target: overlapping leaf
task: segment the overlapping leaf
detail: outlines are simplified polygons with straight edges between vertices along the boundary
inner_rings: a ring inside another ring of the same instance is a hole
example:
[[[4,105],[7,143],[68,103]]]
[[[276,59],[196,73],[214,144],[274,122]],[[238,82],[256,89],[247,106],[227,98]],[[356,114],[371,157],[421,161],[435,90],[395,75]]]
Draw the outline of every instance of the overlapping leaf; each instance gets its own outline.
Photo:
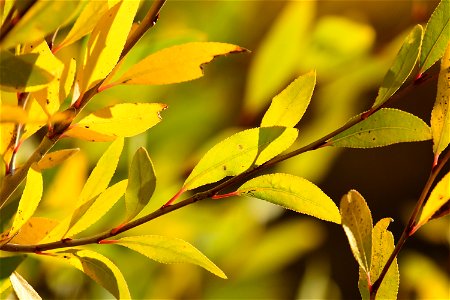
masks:
[[[13,272],[10,277],[10,280],[13,288],[19,300],[40,300],[42,299],[39,295],[33,288],[19,273],[15,272]]]
[[[235,53],[242,52],[247,50],[238,46],[224,43],[202,42],[195,42],[169,47],[150,55],[132,67],[115,82],[110,85],[125,84],[137,84],[156,85],[176,83],[192,80],[203,76],[202,66],[211,61],[214,57],[231,53]]]
[[[217,144],[207,152],[195,167],[184,183],[183,190],[190,190],[203,185],[219,181],[227,176],[235,176],[245,171],[255,163],[259,165],[274,157],[289,147],[296,139],[298,132],[295,128],[273,127],[263,127],[242,131]]]
[[[28,220],[28,222],[23,225],[18,234],[14,236],[10,243],[19,244],[36,244],[40,242],[58,223],[58,221],[51,219],[39,217],[33,217]]]
[[[304,114],[310,102],[316,81],[316,73],[313,71],[299,77],[280,93],[272,99],[272,102],[269,108],[266,112],[261,123],[261,127],[277,126],[294,127],[300,120]]]
[[[131,298],[126,281],[119,269],[109,259],[98,253],[89,250],[75,249],[70,249],[64,251],[52,252],[52,255],[70,264],[84,273],[112,294],[117,299],[129,299]]]
[[[219,268],[197,249],[190,244],[182,240],[163,236],[149,235],[137,236],[121,238],[117,242],[117,244],[124,246],[142,254],[158,262],[167,264],[174,263],[189,263],[198,265],[219,277],[226,279],[226,275]]]
[[[376,108],[380,106],[390,98],[402,85],[406,80],[412,71],[418,59],[422,40],[422,36],[423,30],[421,25],[416,25],[411,32],[406,38],[393,63],[384,78],[376,99],[372,107]]]
[[[366,119],[330,139],[329,142],[332,146],[354,148],[369,148],[385,146],[402,142],[414,142],[427,140],[431,138],[431,131],[428,125],[419,118],[409,113],[395,109],[381,109]]]
[[[423,39],[419,63],[421,73],[425,72],[430,67],[439,59],[441,58],[445,51],[445,49],[450,40],[450,0],[442,0],[438,5],[427,23]]]
[[[67,149],[59,150],[45,154],[43,158],[37,163],[37,168],[41,170],[43,169],[47,169],[52,168],[63,162],[69,158],[73,155],[79,152],[80,148],[76,148],[72,149]]]
[[[360,267],[361,267],[365,274],[369,274],[371,266],[372,248],[372,230],[373,226],[371,213],[364,198],[355,190],[352,190],[342,197],[340,205],[341,222],[350,244],[351,250]]]
[[[330,198],[317,186],[303,178],[287,174],[276,173],[278,174],[272,174],[260,176],[250,180],[237,189],[238,195],[249,195],[284,207],[295,211],[313,216],[326,221],[334,222],[339,224],[341,220],[338,208]]]

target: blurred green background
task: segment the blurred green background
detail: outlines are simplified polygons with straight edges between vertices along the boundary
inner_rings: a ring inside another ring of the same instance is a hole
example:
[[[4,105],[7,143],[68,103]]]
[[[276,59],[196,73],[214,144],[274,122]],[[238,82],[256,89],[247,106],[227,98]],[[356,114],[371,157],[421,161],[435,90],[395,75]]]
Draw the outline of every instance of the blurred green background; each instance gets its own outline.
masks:
[[[157,209],[176,193],[195,164],[212,145],[239,130],[257,126],[271,99],[296,77],[313,69],[317,70],[317,85],[308,111],[298,126],[300,133],[296,147],[304,145],[338,128],[354,115],[370,107],[382,80],[406,35],[413,25],[426,22],[438,1],[169,1],[163,8],[158,23],[139,43],[128,58],[123,69],[161,48],[191,41],[215,41],[236,44],[251,50],[250,54],[239,54],[217,59],[205,68],[205,76],[198,80],[181,84],[153,87],[137,86],[115,87],[96,96],[86,108],[86,113],[112,103],[145,101],[166,103],[170,106],[163,114],[163,121],[146,133],[126,140],[126,146],[113,182],[126,178],[128,165],[136,148],[145,145],[153,161],[158,178],[157,190],[144,213]],[[194,265],[161,265],[131,251],[115,246],[91,246],[109,257],[123,272],[134,298],[195,299],[353,299],[360,298],[357,286],[358,268],[341,227],[299,214],[251,198],[230,198],[200,202],[169,214],[133,230],[130,234],[160,234],[184,239],[202,251],[226,273],[229,279],[223,280]],[[397,240],[427,178],[433,155],[429,142],[402,144],[371,150],[321,149],[284,162],[272,170],[303,176],[315,183],[338,204],[342,195],[356,188],[367,200],[375,221],[390,216],[396,221],[390,227]],[[449,263],[450,226],[448,217],[427,224],[406,245],[399,257],[400,273],[400,299],[450,298]],[[109,143],[90,143],[66,139],[58,147],[80,147],[82,151],[55,170],[46,172],[45,193],[40,215],[58,217],[68,213],[88,173]],[[19,267],[21,272],[44,298],[111,298],[109,294],[78,271],[52,262],[29,259]],[[394,105],[417,115],[428,123],[435,95],[436,80],[429,80]],[[123,203],[119,203],[91,232],[97,232],[118,224],[122,217]],[[68,57],[79,51],[80,43],[61,51],[60,55]],[[138,19],[142,17],[151,2],[145,1]],[[67,199],[56,197],[63,190]],[[439,72],[435,65],[429,72]]]

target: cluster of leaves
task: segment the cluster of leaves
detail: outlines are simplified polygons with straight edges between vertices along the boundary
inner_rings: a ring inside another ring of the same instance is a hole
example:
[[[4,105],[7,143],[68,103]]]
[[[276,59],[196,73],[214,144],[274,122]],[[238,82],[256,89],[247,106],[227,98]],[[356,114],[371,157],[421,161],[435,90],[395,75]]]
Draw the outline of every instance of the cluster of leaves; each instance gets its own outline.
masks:
[[[123,275],[113,262],[99,253],[79,247],[88,244],[121,245],[162,263],[190,263],[198,265],[220,277],[226,278],[225,274],[201,252],[183,240],[153,235],[122,237],[114,240],[110,238],[194,202],[209,198],[217,199],[233,196],[249,196],[267,201],[295,211],[343,226],[360,271],[359,287],[363,298],[396,298],[400,275],[395,258],[404,241],[429,220],[446,215],[450,198],[450,174],[445,175],[428,196],[431,185],[444,164],[449,160],[449,152],[440,157],[450,143],[449,81],[450,59],[449,0],[442,0],[424,29],[419,25],[415,26],[405,40],[383,81],[373,105],[369,110],[354,117],[336,131],[304,147],[282,154],[297,141],[298,131],[295,127],[309,106],[316,82],[316,72],[312,71],[297,78],[275,97],[263,117],[259,127],[238,132],[213,146],[199,161],[176,194],[159,209],[145,216],[137,218],[152,197],[156,186],[156,176],[152,161],[144,147],[137,150],[130,165],[128,178],[109,186],[124,147],[124,139],[146,131],[161,121],[159,113],[168,106],[158,103],[124,103],[106,107],[81,118],[76,118],[94,95],[118,85],[155,85],[176,83],[195,79],[202,76],[201,66],[218,56],[247,50],[238,46],[221,43],[191,43],[170,47],[150,55],[125,71],[120,70],[125,57],[143,34],[154,25],[163,1],[156,1],[140,24],[133,23],[139,7],[139,1],[71,1],[71,9],[59,2],[35,1],[21,5],[19,1],[7,1],[2,7],[0,86],[3,91],[17,93],[17,105],[1,103],[1,132],[2,177],[0,209],[12,198],[13,193],[26,177],[25,186],[8,229],[0,237],[1,251],[30,253],[40,258],[50,257],[67,263],[85,273],[117,298],[131,298]],[[256,176],[259,171],[292,157],[327,146],[357,148],[375,148],[402,142],[415,142],[433,139],[434,164],[432,175],[404,233],[396,247],[392,233],[387,230],[390,219],[381,219],[374,227],[371,214],[363,196],[352,190],[341,199],[340,208],[315,184],[302,177],[281,173]],[[76,153],[79,149],[50,150],[62,136],[100,142],[112,141],[87,179],[73,211],[65,219],[59,220],[34,217],[43,193],[42,171],[54,167]],[[431,128],[419,118],[407,112],[385,107],[407,80],[418,64],[418,74],[407,88],[419,83],[427,70],[441,58],[436,101],[431,118]],[[40,297],[15,269],[25,259],[24,255],[0,257],[1,266],[0,293],[5,296],[13,289],[20,299]],[[81,235],[104,216],[124,196],[125,214],[119,224],[112,224],[110,230],[86,236]],[[22,166],[16,167],[16,155],[22,141],[45,132],[35,151]],[[87,43],[81,60],[58,58],[59,51],[87,35]],[[78,17],[67,34],[59,43],[52,43],[59,29]],[[203,192],[198,192],[182,201],[177,201],[184,193],[210,184],[214,186]],[[240,183],[232,193],[219,193]]]

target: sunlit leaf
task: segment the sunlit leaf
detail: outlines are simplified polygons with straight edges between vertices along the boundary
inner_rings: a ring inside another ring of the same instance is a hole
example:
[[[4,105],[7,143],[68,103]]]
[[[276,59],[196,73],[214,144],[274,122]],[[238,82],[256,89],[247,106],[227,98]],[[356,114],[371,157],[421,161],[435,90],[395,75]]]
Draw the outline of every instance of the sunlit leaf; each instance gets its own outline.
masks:
[[[314,1],[291,1],[286,4],[255,53],[250,70],[248,82],[246,89],[245,102],[246,110],[250,112],[258,112],[267,105],[269,101],[288,81],[298,70],[299,63],[302,58],[301,54],[307,37],[310,31],[310,27],[315,15],[315,5]]]
[[[42,240],[58,223],[58,221],[51,219],[39,217],[33,217],[28,220],[28,222],[23,225],[19,232],[11,241],[11,243],[18,244],[36,244]]]
[[[313,71],[299,77],[280,93],[272,99],[272,103],[262,119],[261,127],[277,126],[294,127],[300,120],[304,114],[310,102],[316,81],[316,73]]]
[[[419,118],[409,113],[395,109],[381,109],[366,119],[330,139],[329,141],[330,145],[338,147],[359,148],[367,148],[380,147],[402,142],[414,142],[427,140],[431,138],[431,131],[428,125]]]
[[[116,140],[116,136],[113,136],[102,134],[84,127],[80,127],[75,125],[68,130],[64,134],[69,137],[76,138],[92,142],[108,142]]]
[[[20,43],[33,42],[45,38],[50,33],[51,33],[71,20],[77,10],[82,3],[79,1],[36,1],[26,13],[12,29],[0,43],[0,47],[3,49],[11,48]]]
[[[420,73],[422,73],[434,64],[437,60],[441,58],[445,51],[445,49],[450,40],[450,0],[442,0],[438,5],[427,23],[423,39],[419,63],[420,67]]]
[[[190,244],[182,240],[163,236],[149,235],[143,236],[135,236],[122,238],[118,240],[117,244],[124,246],[142,254],[149,258],[161,263],[189,263],[198,265],[219,277],[226,279],[226,275],[219,268],[197,249]]]
[[[42,299],[39,295],[33,288],[21,275],[16,272],[13,272],[10,277],[10,280],[13,288],[19,300],[38,300]]]
[[[41,170],[43,169],[47,169],[52,168],[58,165],[75,154],[80,150],[79,148],[76,148],[72,149],[65,149],[47,153],[44,156],[37,164],[37,168]]]
[[[416,25],[409,35],[406,38],[393,63],[384,78],[376,99],[372,107],[376,108],[380,106],[390,98],[402,85],[406,80],[412,71],[418,58],[422,41],[422,36],[423,30],[421,25]]]
[[[372,228],[373,226],[371,213],[364,198],[355,190],[352,190],[342,197],[340,205],[341,222],[350,244],[351,250],[360,267],[364,270],[365,274],[369,274],[371,265],[372,249]]]
[[[117,299],[129,299],[131,298],[126,281],[119,269],[109,259],[98,253],[89,250],[75,249],[70,249],[65,251],[51,252],[52,256],[55,255],[55,258],[59,258],[64,261],[83,272],[84,273],[112,294]]]
[[[431,116],[431,127],[433,139],[433,150],[435,154],[439,154],[446,149],[450,142],[450,70],[450,41],[441,62],[441,68],[439,73],[437,94]]]
[[[24,109],[22,107],[14,105],[1,105],[0,114],[0,122],[3,123],[20,123],[24,124],[28,122],[28,115]]]
[[[41,107],[35,99],[31,98],[27,105],[28,115],[28,121],[29,121],[26,126],[26,130],[23,133],[21,137],[21,142],[22,142],[31,136],[41,128],[45,125],[47,124],[48,118],[48,117]]]
[[[242,52],[247,50],[238,46],[224,43],[202,42],[193,42],[166,48],[150,55],[132,67],[114,83],[111,85],[120,84],[138,84],[155,85],[177,83],[192,80],[203,76],[202,66],[211,61],[214,57],[231,53],[235,53]]]
[[[128,184],[125,195],[126,214],[125,223],[137,216],[149,201],[152,196],[156,186],[156,177],[153,164],[148,154],[146,149],[141,147],[136,151],[129,169],[129,175]]]
[[[43,190],[43,183],[42,174],[31,167],[28,171],[27,176],[25,187],[21,198],[18,206],[16,215],[9,233],[9,236],[12,236],[17,233],[24,224],[31,218],[35,211],[41,199]]]
[[[130,137],[144,132],[161,121],[160,112],[165,109],[168,105],[157,103],[124,103],[104,108],[85,117],[72,128],[66,132],[66,135],[71,136],[77,136],[77,132],[89,133],[93,130],[92,139],[96,139],[97,136],[116,137]],[[85,129],[78,130],[77,127],[81,127]],[[87,135],[88,138],[92,136]]]
[[[265,163],[264,159],[261,159],[257,156],[267,159],[275,156],[291,145],[297,136],[297,130],[293,128],[273,127],[264,127],[251,129],[239,132],[217,144],[206,153],[193,170],[184,183],[183,190],[190,190],[200,186],[218,181],[228,176],[235,176],[245,171],[253,165],[258,158],[260,164]],[[276,143],[279,147],[270,147],[272,143]]]
[[[427,201],[424,206],[422,211],[417,225],[416,226],[417,228],[423,225],[429,221],[433,216],[437,212],[450,200],[450,172],[444,176],[434,188],[431,193]]]
[[[295,211],[313,216],[323,220],[334,222],[339,224],[341,220],[340,214],[338,209],[334,202],[317,186],[303,178],[288,174],[276,173],[278,174],[272,174],[260,176],[250,180],[243,184],[237,191],[238,195],[247,195],[261,199],[281,206]]]
[[[104,153],[97,163],[96,167],[92,171],[84,186],[79,198],[78,203],[82,204],[90,200],[98,195],[106,189],[117,167],[118,161],[123,148],[124,142],[123,138],[116,139]]]
[[[105,13],[103,15],[93,30],[88,41],[85,64],[81,73],[80,84],[80,90],[84,92],[106,77],[114,67],[118,61],[130,29],[140,1],[120,1]]]

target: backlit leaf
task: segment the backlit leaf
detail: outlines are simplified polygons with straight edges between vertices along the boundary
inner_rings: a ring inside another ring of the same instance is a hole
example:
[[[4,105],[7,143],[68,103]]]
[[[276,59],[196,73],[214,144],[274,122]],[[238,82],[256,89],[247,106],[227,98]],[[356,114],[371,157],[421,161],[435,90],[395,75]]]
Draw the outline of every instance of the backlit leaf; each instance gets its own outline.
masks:
[[[75,249],[70,249],[65,251],[53,252],[51,254],[78,269],[84,273],[112,294],[117,299],[129,299],[131,298],[126,281],[119,269],[109,259],[98,253],[89,250]]]
[[[1,281],[8,278],[17,268],[23,261],[27,256],[28,255],[13,255],[15,256],[10,256],[0,257],[0,267],[1,265],[0,272],[0,281]]]
[[[11,243],[18,244],[36,244],[40,242],[58,223],[58,221],[51,219],[39,217],[33,217],[28,220],[28,222],[23,225],[19,232],[11,241]]]
[[[20,123],[24,124],[28,122],[28,115],[26,111],[21,107],[16,105],[1,105],[0,114],[0,122],[3,123]]]
[[[424,206],[422,211],[417,225],[416,226],[417,228],[423,225],[429,221],[437,211],[439,211],[450,199],[450,172],[444,176],[434,188],[431,193],[427,201]]]
[[[438,5],[427,23],[423,39],[419,63],[420,67],[420,73],[422,73],[434,64],[437,60],[441,58],[445,51],[445,49],[450,40],[450,0],[442,0]]]
[[[381,109],[366,119],[330,139],[329,142],[332,146],[354,148],[367,148],[380,147],[402,142],[414,142],[427,140],[431,138],[431,131],[428,125],[419,118],[409,113],[395,109]]]
[[[316,81],[316,73],[313,71],[299,77],[280,93],[272,99],[272,103],[262,119],[261,127],[277,126],[294,127],[300,120],[304,114],[310,102]]]
[[[436,155],[440,154],[450,144],[450,41],[441,62],[441,68],[439,73],[437,94],[431,116],[431,127],[433,139],[433,150]]]
[[[137,216],[149,201],[152,196],[156,186],[156,177],[153,165],[146,149],[141,147],[136,151],[129,169],[129,177],[125,195],[126,214],[125,223]]]
[[[114,204],[122,197],[125,192],[128,180],[123,180],[119,182],[103,191],[99,196],[88,201],[80,205],[75,211],[71,217],[70,225],[69,226],[70,228],[65,235],[65,237],[71,237],[87,229],[96,222],[109,211]]]
[[[278,174],[272,174],[260,176],[250,180],[243,184],[236,192],[240,195],[247,195],[267,201],[295,211],[313,216],[326,221],[334,222],[339,224],[341,220],[338,208],[334,203],[322,190],[312,183],[303,178],[287,174],[276,173]]]
[[[422,36],[423,30],[421,25],[416,25],[409,35],[406,38],[393,63],[384,78],[376,99],[372,107],[376,108],[380,106],[390,98],[402,85],[406,80],[412,71],[418,58],[422,41]]]
[[[224,43],[206,42],[193,42],[166,48],[150,55],[132,67],[114,83],[111,85],[120,84],[137,84],[156,85],[176,83],[193,80],[203,76],[202,66],[212,60],[217,56],[246,51],[247,50],[238,46]]]
[[[104,153],[97,163],[96,167],[92,171],[85,184],[79,198],[78,203],[82,204],[90,200],[98,195],[106,189],[117,167],[118,161],[123,148],[124,142],[123,138],[116,139]]]
[[[79,127],[75,125],[68,130],[64,134],[69,137],[76,138],[92,142],[108,142],[116,140],[116,136],[113,136],[102,134],[84,127]]]
[[[80,90],[84,92],[106,77],[114,67],[118,61],[130,29],[140,1],[121,1],[105,12],[93,30],[88,41],[85,64],[81,73],[80,84]]]
[[[79,1],[36,1],[26,13],[0,43],[0,47],[3,49],[11,48],[18,44],[22,43],[33,42],[45,38],[48,34],[53,32],[58,28],[70,21],[79,7],[82,3]]]
[[[65,133],[71,137],[78,126],[88,130],[78,130],[78,132],[87,132],[94,131],[102,136],[111,137],[130,137],[144,132],[161,121],[160,112],[165,109],[168,105],[157,103],[124,103],[104,108],[87,116],[77,123],[74,128]],[[93,139],[95,139],[96,134],[92,134]]]
[[[251,129],[239,132],[217,144],[207,152],[195,167],[184,183],[183,190],[190,190],[200,186],[218,181],[228,176],[235,176],[245,171],[257,162],[261,165],[267,159],[274,157],[286,149],[294,142],[297,135],[297,130],[293,128],[273,127],[264,127]],[[278,147],[271,147],[271,143],[276,143]]]
[[[163,236],[149,235],[143,236],[135,236],[122,238],[118,240],[117,244],[124,246],[142,254],[155,261],[168,264],[173,263],[189,263],[198,265],[219,277],[226,279],[226,275],[212,262],[202,253],[190,244],[182,240]]]
[[[371,265],[372,249],[372,228],[373,226],[371,213],[364,198],[355,190],[352,190],[342,197],[340,205],[341,222],[350,244],[351,250],[360,267],[362,268],[365,274],[369,274]]]
[[[75,154],[80,150],[79,148],[76,148],[72,149],[65,149],[47,153],[44,156],[37,164],[37,168],[41,170],[43,169],[47,169],[52,168],[58,165]]]
[[[21,198],[19,204],[16,215],[9,233],[9,236],[12,236],[17,233],[24,224],[31,218],[35,211],[41,199],[43,190],[43,183],[42,174],[31,167],[28,171],[27,176],[25,187]]]
[[[13,288],[19,300],[38,300],[42,299],[39,295],[33,288],[21,275],[16,272],[13,272],[10,277],[10,280]]]

